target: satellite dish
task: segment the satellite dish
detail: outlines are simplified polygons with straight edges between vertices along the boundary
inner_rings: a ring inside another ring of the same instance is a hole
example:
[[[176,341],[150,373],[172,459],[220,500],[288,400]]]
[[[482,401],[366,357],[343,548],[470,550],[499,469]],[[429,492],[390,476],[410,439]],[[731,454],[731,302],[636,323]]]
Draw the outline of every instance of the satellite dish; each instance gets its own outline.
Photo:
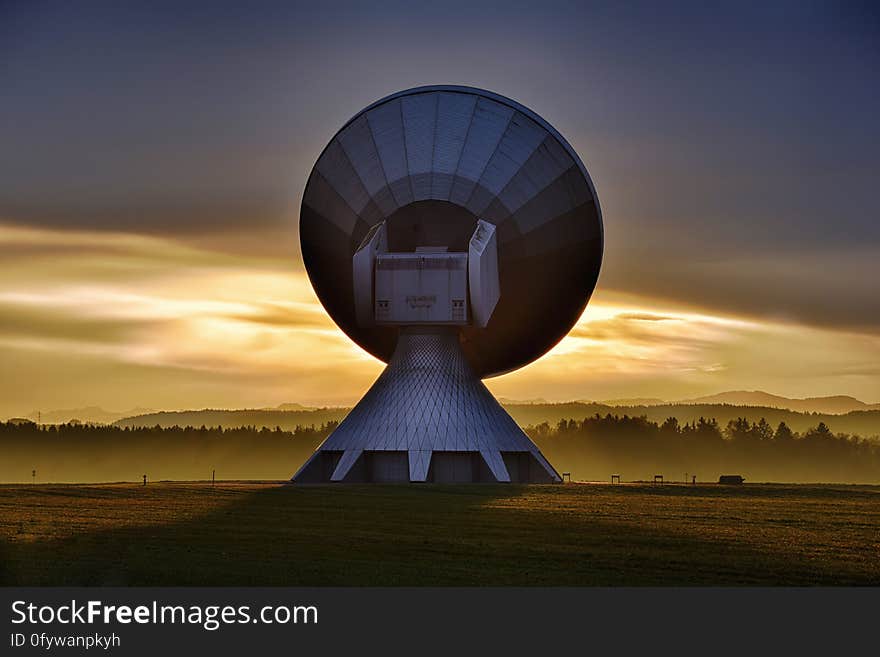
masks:
[[[512,100],[481,89],[456,86],[426,86],[395,93],[365,108],[341,128],[322,152],[309,177],[301,206],[300,235],[303,258],[312,286],[331,317],[350,338],[389,366],[349,415],[294,477],[295,481],[561,481],[557,473],[479,380],[517,369],[542,356],[566,335],[581,315],[596,285],[603,253],[602,219],[597,196],[583,163],[562,136],[540,116]]]
[[[407,251],[434,244],[464,251],[479,218],[496,226],[500,298],[487,327],[468,327],[461,330],[462,348],[473,370],[481,379],[513,371],[543,356],[569,332],[584,310],[597,282],[603,254],[603,228],[598,198],[585,167],[568,142],[540,116],[515,101],[481,89],[456,86],[425,86],[396,93],[370,105],[345,124],[322,152],[309,177],[303,197],[300,222],[301,251],[311,283],[330,316],[352,340],[385,363],[392,357],[398,330],[387,326],[363,326],[357,323],[352,281],[352,255],[373,227],[385,221],[390,251]]]

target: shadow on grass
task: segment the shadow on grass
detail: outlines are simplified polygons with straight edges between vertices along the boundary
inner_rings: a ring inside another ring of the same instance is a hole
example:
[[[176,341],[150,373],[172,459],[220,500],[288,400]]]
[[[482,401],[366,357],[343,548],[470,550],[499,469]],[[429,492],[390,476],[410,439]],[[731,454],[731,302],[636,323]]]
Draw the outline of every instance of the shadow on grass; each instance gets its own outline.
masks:
[[[639,525],[626,521],[628,491],[589,491],[589,487],[492,485],[426,486],[271,486],[259,490],[225,487],[160,485],[146,488],[130,487],[99,491],[102,528],[53,537],[5,541],[0,568],[0,583],[7,585],[242,585],[247,586],[568,585],[877,584],[876,570],[862,571],[831,560],[801,558],[781,549],[768,550],[735,541],[696,536],[683,525]],[[620,520],[592,516],[594,506],[622,501]],[[96,489],[82,489],[79,509],[87,509]],[[672,490],[649,493],[660,505]],[[45,513],[64,512],[46,503]]]

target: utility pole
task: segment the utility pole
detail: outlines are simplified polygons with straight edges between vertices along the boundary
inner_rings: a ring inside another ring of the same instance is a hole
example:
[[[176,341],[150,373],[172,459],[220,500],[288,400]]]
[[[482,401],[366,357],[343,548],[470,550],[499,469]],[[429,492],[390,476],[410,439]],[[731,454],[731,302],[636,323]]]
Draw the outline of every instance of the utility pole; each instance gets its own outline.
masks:
[[[212,488],[214,487],[215,479],[215,475],[216,471],[214,468],[212,471]]]
[[[36,471],[34,468],[32,471],[32,484],[35,484]]]

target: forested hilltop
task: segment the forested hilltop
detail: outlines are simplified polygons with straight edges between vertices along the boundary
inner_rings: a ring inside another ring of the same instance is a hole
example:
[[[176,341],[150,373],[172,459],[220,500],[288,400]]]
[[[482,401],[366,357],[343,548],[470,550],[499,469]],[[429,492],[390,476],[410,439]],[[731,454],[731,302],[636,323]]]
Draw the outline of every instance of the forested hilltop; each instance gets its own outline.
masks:
[[[802,432],[796,432],[783,421],[773,426],[764,417],[754,423],[743,417],[735,418],[722,425],[714,418],[701,418],[685,424],[672,416],[659,423],[640,416],[597,415],[581,420],[562,420],[553,426],[548,423],[527,427],[526,431],[553,464],[571,473],[572,478],[586,480],[608,480],[611,474],[620,474],[623,480],[652,480],[655,474],[662,474],[667,481],[682,481],[695,475],[699,481],[714,481],[722,474],[739,474],[754,482],[797,482],[880,483],[880,439],[834,432],[822,422]]]
[[[654,422],[662,423],[667,417],[675,417],[683,424],[697,421],[701,417],[715,419],[723,427],[731,420],[741,417],[754,423],[763,418],[773,426],[783,421],[794,431],[803,432],[822,423],[836,432],[862,435],[880,435],[880,410],[854,411],[844,414],[803,413],[779,408],[722,404],[670,404],[626,406],[579,402],[562,403],[508,403],[503,406],[520,426],[537,425],[546,422],[554,425],[561,420],[580,419],[598,414],[627,415],[631,417],[645,417]],[[343,420],[350,408],[330,408],[295,410],[264,409],[169,411],[146,414],[122,419],[113,424],[122,427],[222,426],[227,427],[253,426],[293,430],[298,426],[320,425],[329,422]]]

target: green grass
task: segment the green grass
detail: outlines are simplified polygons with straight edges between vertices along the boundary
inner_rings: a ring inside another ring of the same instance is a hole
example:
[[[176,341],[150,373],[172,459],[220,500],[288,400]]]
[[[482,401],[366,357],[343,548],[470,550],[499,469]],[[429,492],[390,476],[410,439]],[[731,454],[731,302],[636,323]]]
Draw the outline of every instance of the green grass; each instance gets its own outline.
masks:
[[[0,583],[7,585],[444,585],[791,585],[880,584],[880,487],[748,485],[742,487],[603,485],[517,486],[509,485],[297,486],[221,483],[212,489],[209,484],[158,483],[154,484],[0,486]]]

